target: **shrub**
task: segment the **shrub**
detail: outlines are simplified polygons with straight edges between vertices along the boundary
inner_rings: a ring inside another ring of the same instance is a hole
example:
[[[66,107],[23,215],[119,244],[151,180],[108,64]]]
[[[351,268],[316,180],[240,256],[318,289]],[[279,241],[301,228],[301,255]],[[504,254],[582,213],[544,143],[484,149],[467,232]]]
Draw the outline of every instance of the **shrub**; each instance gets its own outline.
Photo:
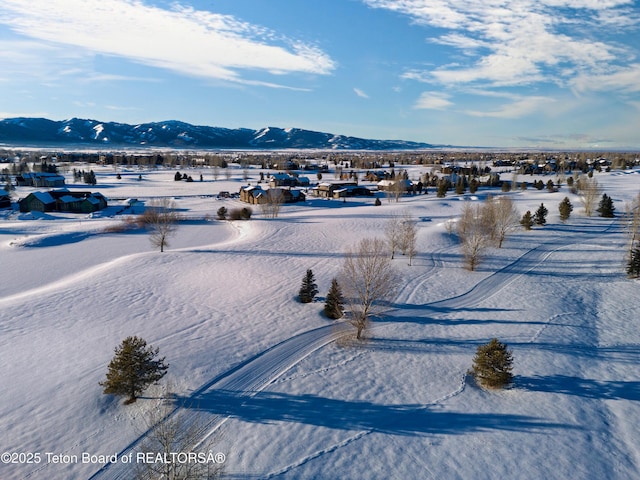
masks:
[[[228,212],[227,208],[223,206],[224,207],[220,207],[217,211],[218,219],[223,220],[225,220],[227,216]]]
[[[241,218],[245,220],[249,220],[251,217],[252,213],[252,209],[248,207],[245,207],[241,209],[240,214]]]
[[[469,373],[473,375],[477,382],[482,386],[490,388],[502,388],[510,384],[513,380],[512,369],[513,359],[511,351],[507,350],[507,345],[500,342],[494,337],[489,343],[478,346],[476,354],[474,358],[472,369]]]

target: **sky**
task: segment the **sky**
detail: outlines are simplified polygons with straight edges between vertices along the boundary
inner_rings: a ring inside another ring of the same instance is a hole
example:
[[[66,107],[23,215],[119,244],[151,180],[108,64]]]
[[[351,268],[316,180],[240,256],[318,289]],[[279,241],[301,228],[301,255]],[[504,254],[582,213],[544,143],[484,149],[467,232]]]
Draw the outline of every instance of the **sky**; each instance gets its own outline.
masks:
[[[516,148],[640,150],[640,1],[615,0],[291,0],[0,0],[0,118],[41,117],[59,120],[75,117],[135,124],[150,121],[179,120],[194,124],[232,128],[293,127],[366,138],[411,140],[441,145]]]

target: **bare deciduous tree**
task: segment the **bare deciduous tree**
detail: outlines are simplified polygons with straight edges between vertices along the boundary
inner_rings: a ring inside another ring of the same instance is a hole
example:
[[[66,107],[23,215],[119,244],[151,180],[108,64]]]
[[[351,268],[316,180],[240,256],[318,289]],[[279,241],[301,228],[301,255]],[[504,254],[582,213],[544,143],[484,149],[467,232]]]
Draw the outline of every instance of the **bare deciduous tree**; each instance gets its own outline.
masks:
[[[407,255],[409,258],[409,265],[411,266],[412,261],[416,254],[416,249],[417,227],[415,219],[406,211],[401,221],[400,238],[400,248],[403,255]]]
[[[492,224],[487,221],[487,211],[483,211],[483,205],[472,205],[466,202],[463,208],[461,217],[457,225],[463,254],[468,267],[471,271],[475,270],[485,250],[491,242],[495,231]]]
[[[367,328],[370,317],[380,315],[385,309],[385,303],[390,300],[394,292],[397,281],[397,277],[388,254],[386,243],[382,240],[377,238],[364,238],[355,247],[346,252],[340,283],[343,287],[343,292],[350,311],[349,321],[356,329],[356,338],[361,340],[363,331]]]
[[[142,455],[154,461],[136,462],[135,478],[140,479],[159,478],[175,480],[207,480],[220,478],[223,472],[223,465],[215,454],[213,437],[207,437],[206,428],[192,411],[177,408],[173,401],[174,396],[165,386],[158,398],[141,405],[135,416],[136,427],[144,437],[141,447]],[[183,458],[186,453],[191,454],[191,458]]]
[[[576,184],[579,191],[582,205],[586,216],[590,217],[593,213],[600,196],[600,188],[596,179],[585,176],[581,176]]]
[[[627,260],[631,258],[632,253],[637,246],[640,239],[640,193],[634,199],[625,204],[625,214],[622,216],[628,239],[627,256]]]
[[[167,197],[163,198],[152,200],[142,216],[142,220],[145,227],[150,230],[150,240],[153,246],[159,248],[162,253],[165,247],[169,247],[168,238],[175,234],[180,216],[176,210],[176,203]]]
[[[492,219],[498,248],[501,248],[504,240],[509,232],[518,228],[520,219],[520,216],[514,205],[512,200],[508,197],[503,196],[493,200],[487,200],[487,204],[492,203]]]
[[[391,259],[394,259],[395,253],[398,248],[400,244],[401,226],[401,221],[398,215],[393,214],[389,220],[385,223],[384,230],[387,241],[388,246],[391,251]]]
[[[266,201],[261,204],[262,211],[265,216],[271,218],[277,218],[279,214],[281,207],[284,202],[284,194],[281,188],[270,188],[265,193],[266,197]]]

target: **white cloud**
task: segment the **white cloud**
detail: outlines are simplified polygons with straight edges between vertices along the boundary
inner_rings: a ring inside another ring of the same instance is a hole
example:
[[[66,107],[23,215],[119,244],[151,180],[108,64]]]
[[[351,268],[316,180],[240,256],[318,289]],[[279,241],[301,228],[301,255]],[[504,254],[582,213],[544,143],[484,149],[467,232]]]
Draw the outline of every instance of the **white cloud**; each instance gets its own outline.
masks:
[[[576,77],[572,83],[573,88],[579,93],[587,91],[608,91],[615,90],[628,93],[636,93],[640,92],[640,63],[636,63],[623,68],[617,68],[610,72],[597,74],[582,74]]]
[[[623,28],[634,24],[624,20],[630,15],[628,6],[632,4],[632,0],[513,0],[507,3],[499,0],[361,0],[372,7],[385,9],[408,15],[415,23],[450,31],[429,40],[458,49],[470,59],[464,65],[443,65],[425,72],[413,71],[410,76],[417,80],[449,84],[480,84],[492,86],[530,85],[541,81],[565,86],[570,79],[581,73],[599,73],[625,61],[638,45],[610,41],[598,40],[599,30],[598,22],[606,19],[607,24]],[[580,29],[586,23],[594,28]],[[635,12],[632,17],[639,18]]]
[[[78,51],[123,57],[139,63],[193,76],[243,82],[239,70],[260,70],[275,74],[297,73],[328,74],[335,68],[334,62],[317,47],[279,38],[272,32],[237,20],[233,17],[178,7],[168,10],[146,5],[136,0],[33,0],[29,2],[22,0],[4,0],[0,5],[0,21],[15,31],[29,37],[59,45],[73,46]]]
[[[441,92],[423,92],[418,99],[414,106],[415,109],[420,109],[443,110],[453,105],[452,101],[448,101],[449,95]]]
[[[365,92],[358,88],[354,88],[353,90],[356,94],[357,96],[363,98],[368,99],[370,98]]]
[[[480,110],[471,110],[466,112],[467,114],[478,117],[486,117],[512,119],[519,118],[541,111],[549,107],[555,100],[547,97],[539,96],[533,96],[529,97],[513,97],[516,99],[513,102],[502,105],[498,109],[482,111]]]

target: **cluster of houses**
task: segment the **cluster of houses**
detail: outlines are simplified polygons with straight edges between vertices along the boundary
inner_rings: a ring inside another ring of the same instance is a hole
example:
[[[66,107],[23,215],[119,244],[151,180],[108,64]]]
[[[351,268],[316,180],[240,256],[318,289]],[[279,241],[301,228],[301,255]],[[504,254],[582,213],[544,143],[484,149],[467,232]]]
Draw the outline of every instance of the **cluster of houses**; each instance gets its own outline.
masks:
[[[252,204],[264,204],[276,199],[282,203],[293,203],[305,201],[307,195],[322,198],[331,198],[338,199],[347,197],[368,196],[373,196],[376,190],[394,192],[398,190],[404,193],[422,193],[423,186],[421,182],[415,183],[406,178],[399,178],[391,179],[388,175],[380,174],[381,178],[374,187],[359,185],[357,181],[345,180],[320,182],[311,188],[308,177],[297,176],[286,173],[276,173],[268,177],[268,186],[263,187],[259,184],[240,187],[239,197],[241,201]]]
[[[65,180],[63,176],[54,173],[36,172],[32,173],[23,173],[15,177],[17,186],[53,188],[51,190],[32,192],[17,202],[21,213],[34,211],[49,212],[81,213],[86,214],[102,210],[108,206],[107,200],[101,193],[86,191],[71,191],[65,188]],[[10,192],[0,188],[0,208],[12,208]]]
[[[21,212],[28,212],[32,211],[49,212],[90,213],[107,208],[107,199],[101,194],[97,192],[77,191],[70,191],[66,189],[61,189],[44,192],[40,191],[32,192],[24,198],[18,201]]]

